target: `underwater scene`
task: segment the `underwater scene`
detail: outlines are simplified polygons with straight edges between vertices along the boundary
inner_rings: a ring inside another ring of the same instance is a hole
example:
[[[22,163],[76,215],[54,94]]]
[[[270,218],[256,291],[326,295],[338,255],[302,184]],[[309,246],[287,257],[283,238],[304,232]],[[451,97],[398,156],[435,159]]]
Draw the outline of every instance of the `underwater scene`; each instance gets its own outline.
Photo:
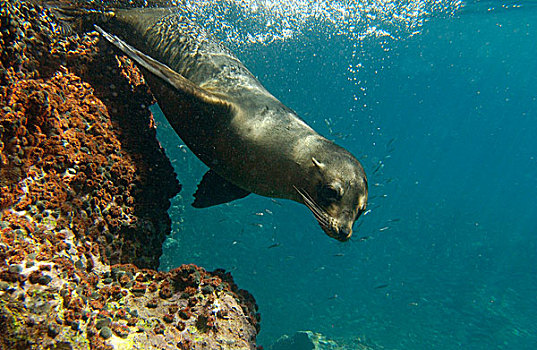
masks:
[[[367,210],[355,223],[353,237],[343,244],[325,235],[308,209],[294,202],[251,195],[241,200],[202,210],[190,207],[197,184],[207,169],[187,148],[155,109],[159,138],[178,174],[184,190],[171,202],[172,233],[165,242],[159,269],[166,270],[187,262],[231,271],[237,283],[255,295],[262,321],[257,343],[267,346],[283,335],[304,329],[318,332],[350,349],[368,346],[375,349],[530,349],[537,346],[537,94],[537,5],[525,1],[202,1],[190,2],[195,19],[227,45],[271,93],[292,109],[319,133],[349,150],[364,166],[370,188]]]
[[[537,2],[517,0],[221,0],[43,0],[0,0],[0,350],[56,349],[83,350],[197,350],[484,349],[537,349]]]

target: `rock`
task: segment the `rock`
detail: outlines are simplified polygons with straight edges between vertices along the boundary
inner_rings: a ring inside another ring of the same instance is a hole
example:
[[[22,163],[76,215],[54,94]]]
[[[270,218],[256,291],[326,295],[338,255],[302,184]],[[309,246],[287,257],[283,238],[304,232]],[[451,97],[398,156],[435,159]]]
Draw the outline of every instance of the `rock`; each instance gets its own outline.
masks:
[[[310,331],[298,331],[291,337],[284,335],[271,346],[268,350],[343,350],[344,348],[339,346],[334,341],[328,340],[325,337],[318,333],[314,333]]]
[[[10,265],[8,270],[9,272],[19,274],[21,271],[22,273],[22,266],[17,264],[13,264],[15,265]]]
[[[153,98],[138,69],[127,59],[111,54],[110,47],[94,33],[67,36],[61,35],[49,9],[40,8],[39,2],[0,0],[0,227],[0,349],[33,349],[39,343],[39,348],[83,350],[127,348],[130,341],[145,349],[243,349],[253,350],[260,325],[254,298],[235,284],[230,274],[220,270],[211,272],[194,265],[185,265],[168,272],[157,272],[163,242],[172,224],[167,212],[169,201],[180,189],[171,165],[155,136],[154,121],[146,106],[153,104]],[[120,0],[114,3],[128,5],[130,1]],[[179,310],[185,310],[182,319]]]
[[[6,291],[10,288],[10,284],[6,282],[2,281],[0,281],[0,291]]]
[[[113,334],[112,335],[112,330],[108,327],[103,327],[100,331],[100,336],[105,339],[109,339]]]
[[[37,282],[42,285],[47,285],[52,281],[52,277],[51,277],[48,275],[42,275],[38,278]]]
[[[81,260],[77,260],[75,263],[75,267],[80,270],[83,270],[84,269],[84,265],[82,261]]]
[[[110,327],[111,323],[111,319],[107,317],[106,318],[100,319],[96,322],[95,327],[99,330],[100,330],[105,327]]]
[[[61,327],[55,323],[51,323],[50,325],[49,323],[47,330],[48,334],[51,338],[55,338],[60,332],[61,331]]]

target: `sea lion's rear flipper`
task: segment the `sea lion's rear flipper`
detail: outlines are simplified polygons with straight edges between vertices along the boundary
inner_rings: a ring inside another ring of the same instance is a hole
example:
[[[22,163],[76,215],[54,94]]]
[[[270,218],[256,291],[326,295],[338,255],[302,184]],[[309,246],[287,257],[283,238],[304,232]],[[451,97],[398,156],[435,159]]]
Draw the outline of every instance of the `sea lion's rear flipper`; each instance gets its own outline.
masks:
[[[220,176],[210,169],[203,177],[194,195],[195,199],[191,206],[198,208],[204,208],[229,202],[238,199],[246,197],[246,196],[251,193],[231,183]]]
[[[184,94],[195,98],[195,99],[213,107],[218,106],[228,110],[231,105],[231,103],[220,96],[202,88],[193,83],[166,65],[148,56],[142,52],[129,45],[115,35],[110,34],[97,25],[94,25],[95,29],[107,40],[140,65],[145,69]]]

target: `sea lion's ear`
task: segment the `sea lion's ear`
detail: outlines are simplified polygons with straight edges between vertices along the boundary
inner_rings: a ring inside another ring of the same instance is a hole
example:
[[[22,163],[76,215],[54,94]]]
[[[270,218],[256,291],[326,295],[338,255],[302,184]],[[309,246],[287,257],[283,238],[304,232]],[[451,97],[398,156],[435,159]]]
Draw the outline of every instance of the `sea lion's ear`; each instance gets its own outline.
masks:
[[[325,168],[325,164],[320,162],[313,157],[312,156],[312,161],[315,166],[319,169],[323,169]]]

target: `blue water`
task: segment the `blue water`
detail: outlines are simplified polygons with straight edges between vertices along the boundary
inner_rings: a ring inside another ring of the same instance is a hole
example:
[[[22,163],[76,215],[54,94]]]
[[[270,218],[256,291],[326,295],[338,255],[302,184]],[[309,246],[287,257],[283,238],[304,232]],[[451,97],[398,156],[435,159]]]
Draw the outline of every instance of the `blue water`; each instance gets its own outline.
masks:
[[[166,241],[161,266],[165,270],[187,262],[232,271],[237,283],[256,297],[262,318],[258,343],[266,346],[282,335],[301,330],[314,330],[348,345],[359,340],[378,349],[537,349],[537,7],[528,2],[477,1],[438,11],[434,6],[415,23],[403,28],[379,17],[376,29],[384,28],[390,35],[360,35],[321,23],[310,30],[299,29],[299,35],[263,43],[234,42],[244,28],[235,27],[236,37],[221,38],[276,97],[292,108],[317,131],[352,151],[363,163],[370,182],[370,211],[357,222],[353,241],[338,243],[323,233],[306,207],[289,201],[269,199],[253,195],[229,204],[202,210],[191,209],[192,194],[206,169],[185,147],[158,115],[160,139],[176,168],[183,189],[170,210],[174,223],[172,236]]]

